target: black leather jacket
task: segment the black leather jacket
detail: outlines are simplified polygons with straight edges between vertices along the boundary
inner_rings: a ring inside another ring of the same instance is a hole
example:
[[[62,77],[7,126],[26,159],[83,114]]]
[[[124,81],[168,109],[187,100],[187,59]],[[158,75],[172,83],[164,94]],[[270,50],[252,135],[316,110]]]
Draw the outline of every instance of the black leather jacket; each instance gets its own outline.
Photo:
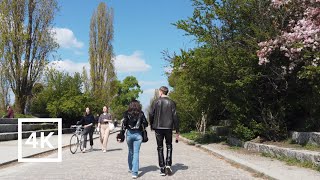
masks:
[[[122,123],[121,132],[120,132],[123,136],[126,129],[136,130],[140,130],[141,131],[143,130],[142,125],[145,127],[149,126],[148,125],[148,121],[147,121],[145,116],[143,112],[140,113],[139,116],[135,117],[131,115],[126,111],[123,116],[124,119]]]
[[[170,97],[164,96],[166,97],[161,97],[155,100],[149,115],[149,119],[151,126],[152,129],[175,129],[178,134],[179,132],[179,121],[176,110],[176,105],[174,101],[169,98]]]

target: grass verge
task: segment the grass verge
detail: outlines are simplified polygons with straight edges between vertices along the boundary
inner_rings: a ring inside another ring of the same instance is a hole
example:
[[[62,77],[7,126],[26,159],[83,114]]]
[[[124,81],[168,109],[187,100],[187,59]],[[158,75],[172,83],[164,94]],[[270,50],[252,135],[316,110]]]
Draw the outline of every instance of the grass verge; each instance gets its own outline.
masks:
[[[218,136],[213,132],[210,131],[205,134],[199,133],[201,132],[192,131],[187,133],[182,133],[181,135],[186,138],[190,140],[192,140],[196,142],[197,143],[202,144],[217,143],[225,141],[227,139],[224,137]]]
[[[280,156],[275,156],[271,154],[267,153],[261,153],[262,156],[267,157],[274,159],[276,159],[282,161],[291,166],[296,166],[312,169],[320,172],[320,166],[318,166],[314,164],[311,162],[307,161],[303,161],[303,162],[295,158]]]

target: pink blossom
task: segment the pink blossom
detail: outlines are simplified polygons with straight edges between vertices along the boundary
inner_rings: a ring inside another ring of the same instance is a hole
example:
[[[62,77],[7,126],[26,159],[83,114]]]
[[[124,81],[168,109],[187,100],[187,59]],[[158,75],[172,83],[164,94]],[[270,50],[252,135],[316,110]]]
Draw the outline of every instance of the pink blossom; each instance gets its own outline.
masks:
[[[314,52],[314,54],[320,51],[320,0],[293,0],[295,1],[287,0],[272,0],[270,6],[281,11],[289,11],[293,12],[288,24],[287,27],[284,27],[279,35],[269,40],[260,43],[257,45],[261,48],[257,52],[259,59],[259,64],[264,64],[270,61],[268,58],[270,54],[274,51],[278,49],[285,54],[284,56],[288,57],[291,62],[290,69],[294,68],[296,63],[301,60],[301,56],[305,51]],[[298,11],[293,7],[298,5],[304,8],[298,8],[303,10]],[[284,6],[287,7],[284,9],[279,9]],[[296,17],[301,17],[301,19],[296,19]],[[317,63],[311,63],[314,64],[319,64]],[[315,58],[319,61],[319,59]]]

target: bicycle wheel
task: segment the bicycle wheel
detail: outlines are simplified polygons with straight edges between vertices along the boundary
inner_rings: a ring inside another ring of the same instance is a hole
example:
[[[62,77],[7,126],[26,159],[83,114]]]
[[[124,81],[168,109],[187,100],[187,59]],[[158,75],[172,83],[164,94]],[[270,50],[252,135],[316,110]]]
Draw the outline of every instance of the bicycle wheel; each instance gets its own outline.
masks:
[[[84,135],[81,135],[79,143],[80,150],[82,151],[84,149],[83,144],[84,146]]]
[[[70,142],[70,147],[69,145],[70,149],[70,152],[73,154],[75,154],[78,148],[79,144],[79,140],[77,135],[75,134],[74,133],[71,137]]]

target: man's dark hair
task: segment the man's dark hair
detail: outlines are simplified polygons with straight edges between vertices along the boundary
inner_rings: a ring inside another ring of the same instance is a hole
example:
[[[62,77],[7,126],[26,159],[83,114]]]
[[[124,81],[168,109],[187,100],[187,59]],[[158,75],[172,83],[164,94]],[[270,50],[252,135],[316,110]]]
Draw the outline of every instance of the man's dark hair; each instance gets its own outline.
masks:
[[[161,86],[159,90],[163,92],[163,94],[167,95],[169,91],[167,87],[165,86]]]

